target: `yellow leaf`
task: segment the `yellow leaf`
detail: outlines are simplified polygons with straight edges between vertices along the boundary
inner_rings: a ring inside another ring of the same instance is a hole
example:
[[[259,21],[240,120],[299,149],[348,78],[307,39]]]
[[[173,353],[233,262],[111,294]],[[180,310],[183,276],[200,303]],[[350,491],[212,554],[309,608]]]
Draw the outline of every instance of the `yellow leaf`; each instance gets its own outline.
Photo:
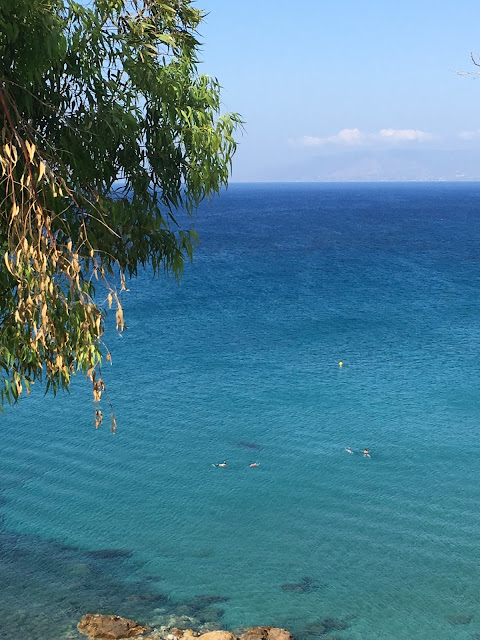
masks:
[[[26,142],[25,140],[25,145],[27,149],[29,156],[30,163],[32,163],[36,148],[35,145],[27,140]]]
[[[118,331],[122,331],[124,327],[124,325],[123,312],[121,308],[118,308],[116,312],[116,327]]]
[[[45,173],[45,165],[42,160],[41,162],[40,160],[39,167],[39,173],[37,181],[37,183],[40,182],[40,181]]]
[[[122,273],[120,273],[121,285],[121,291],[130,291],[126,288],[125,279],[125,275],[122,271]]]
[[[11,267],[10,265],[9,256],[7,251],[5,251],[4,256],[4,260],[7,268],[10,273],[12,273]]]

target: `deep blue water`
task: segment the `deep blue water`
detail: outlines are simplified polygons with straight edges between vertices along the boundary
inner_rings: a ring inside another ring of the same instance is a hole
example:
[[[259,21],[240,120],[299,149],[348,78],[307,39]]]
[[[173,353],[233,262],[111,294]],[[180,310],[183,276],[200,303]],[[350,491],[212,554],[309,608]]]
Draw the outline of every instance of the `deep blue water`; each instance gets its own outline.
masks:
[[[86,611],[108,611],[160,625],[170,615],[187,613],[228,628],[256,624],[284,625],[305,640],[315,640],[305,625],[329,617],[348,627],[331,633],[342,640],[460,640],[480,635],[480,184],[306,184],[234,185],[217,200],[202,207],[195,221],[202,241],[180,284],[142,274],[124,296],[127,330],[121,339],[112,330],[106,338],[114,357],[105,374],[119,427],[114,437],[105,426],[95,432],[90,387],[77,379],[70,394],[45,399],[40,389],[1,416],[0,503],[0,638],[21,634],[23,640],[76,639],[75,624]],[[359,454],[365,446],[373,452],[370,460]],[[211,466],[226,459],[226,469]]]

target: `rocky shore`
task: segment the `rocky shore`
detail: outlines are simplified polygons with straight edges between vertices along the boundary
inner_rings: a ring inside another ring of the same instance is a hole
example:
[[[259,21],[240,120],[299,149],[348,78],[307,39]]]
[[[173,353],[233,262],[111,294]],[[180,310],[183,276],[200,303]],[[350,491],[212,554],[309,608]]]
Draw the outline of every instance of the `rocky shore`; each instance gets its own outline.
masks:
[[[207,631],[191,628],[182,628],[165,626],[153,627],[144,626],[132,620],[118,616],[97,614],[86,614],[78,624],[78,630],[83,634],[94,640],[121,640],[125,638],[135,638],[142,640],[295,640],[294,636],[287,630],[271,626],[260,626],[241,628],[232,631],[220,630]],[[331,635],[330,631],[341,631],[347,628],[348,624],[344,621],[331,618],[326,618],[310,624],[307,633],[311,638],[321,636],[321,640],[340,640],[339,635]]]
[[[128,619],[113,615],[91,614],[86,614],[78,624],[78,630],[83,634],[95,640],[120,640],[128,638],[136,638],[140,640],[191,640],[195,639],[202,640],[295,640],[294,636],[287,630],[269,626],[262,626],[239,629],[232,632],[224,630],[216,630],[203,633],[194,629],[171,628],[163,626],[153,629]]]

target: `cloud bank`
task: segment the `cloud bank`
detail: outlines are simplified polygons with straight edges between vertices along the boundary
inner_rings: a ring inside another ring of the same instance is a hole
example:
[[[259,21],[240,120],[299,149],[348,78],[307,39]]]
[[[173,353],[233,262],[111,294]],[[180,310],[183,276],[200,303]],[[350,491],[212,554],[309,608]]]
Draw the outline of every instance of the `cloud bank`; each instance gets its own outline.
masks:
[[[414,129],[391,129],[393,128],[382,129],[376,133],[363,132],[356,128],[354,129],[343,129],[336,134],[331,136],[325,137],[304,136],[299,142],[304,146],[318,146],[333,145],[354,146],[369,145],[377,143],[395,144],[407,142],[424,142],[433,138],[430,133]]]

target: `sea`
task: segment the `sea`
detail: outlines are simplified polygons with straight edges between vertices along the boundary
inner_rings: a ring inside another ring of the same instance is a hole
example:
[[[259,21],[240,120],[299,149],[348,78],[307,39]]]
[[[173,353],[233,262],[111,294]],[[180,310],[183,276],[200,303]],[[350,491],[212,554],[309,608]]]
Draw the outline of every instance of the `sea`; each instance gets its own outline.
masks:
[[[121,337],[111,325],[105,336],[113,361],[102,370],[118,427],[116,434],[109,432],[109,402],[101,400],[106,423],[95,430],[91,386],[79,376],[69,392],[47,397],[40,386],[0,416],[0,639],[57,640],[81,638],[75,626],[85,613],[111,613],[153,625],[200,625],[231,630],[253,625],[285,627],[300,640],[472,640],[480,638],[480,183],[290,184],[233,184],[215,200],[202,204],[193,221],[201,239],[192,263],[187,263],[180,284],[166,273],[155,280],[148,268],[130,282],[123,298],[127,328]]]

